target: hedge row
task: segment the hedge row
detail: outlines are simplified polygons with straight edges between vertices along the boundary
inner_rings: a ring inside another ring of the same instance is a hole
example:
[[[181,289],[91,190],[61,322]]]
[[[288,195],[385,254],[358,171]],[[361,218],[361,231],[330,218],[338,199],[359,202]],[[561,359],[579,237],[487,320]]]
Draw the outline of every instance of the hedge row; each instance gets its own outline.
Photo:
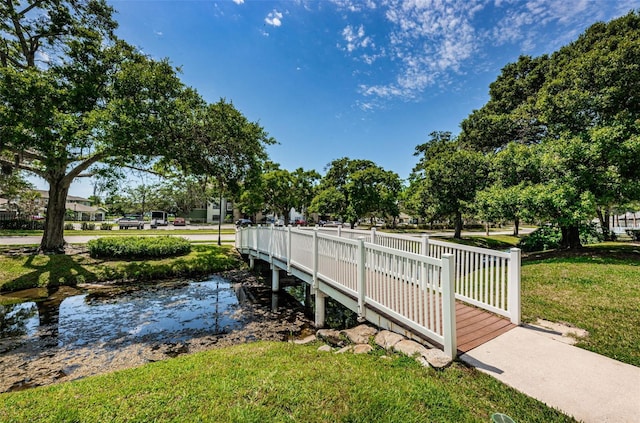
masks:
[[[131,237],[102,237],[88,242],[90,256],[96,258],[107,258],[130,259],[158,258],[182,255],[187,254],[191,251],[191,244],[187,239],[179,237],[164,236],[150,237],[143,237],[133,236]]]
[[[16,219],[11,219],[7,220],[0,220],[0,229],[9,230],[44,230],[44,220],[38,220]]]

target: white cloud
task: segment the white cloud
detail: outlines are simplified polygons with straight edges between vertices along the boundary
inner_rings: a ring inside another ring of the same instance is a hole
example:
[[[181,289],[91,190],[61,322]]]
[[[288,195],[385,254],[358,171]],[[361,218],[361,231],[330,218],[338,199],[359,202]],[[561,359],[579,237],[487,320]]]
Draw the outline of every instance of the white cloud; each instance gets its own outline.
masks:
[[[336,5],[339,10],[345,10],[351,12],[360,12],[365,9],[376,9],[377,6],[374,0],[331,0],[332,3]]]
[[[243,4],[244,2],[244,0],[233,0],[233,2],[239,5]]]
[[[276,26],[274,27],[279,27],[283,24],[282,23],[283,14],[274,9],[273,11],[269,13],[265,19],[265,22],[269,25]]]
[[[350,25],[349,25],[343,29],[342,34],[343,38],[346,42],[346,47],[344,47],[348,52],[352,52],[359,48],[375,47],[373,41],[371,37],[365,35],[365,31],[363,25],[360,25],[357,29]]]
[[[471,22],[475,14],[482,10],[484,3],[478,0],[461,1],[426,0],[388,0],[385,4],[385,17],[392,27],[388,37],[389,45],[386,54],[389,59],[397,63],[397,71],[394,80],[380,84],[361,86],[361,92],[366,96],[374,96],[388,98],[396,97],[409,100],[418,98],[424,90],[446,76],[447,72],[458,72],[463,64],[470,59],[478,47],[478,34]]]

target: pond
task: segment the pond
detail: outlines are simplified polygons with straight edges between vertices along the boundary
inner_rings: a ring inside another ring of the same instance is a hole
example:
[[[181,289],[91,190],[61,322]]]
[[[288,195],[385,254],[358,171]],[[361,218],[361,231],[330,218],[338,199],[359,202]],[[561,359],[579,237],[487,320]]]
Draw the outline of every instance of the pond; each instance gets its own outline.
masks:
[[[0,392],[4,392],[75,379],[98,373],[130,367],[179,355],[254,340],[285,340],[289,337],[304,336],[313,331],[308,309],[287,292],[272,294],[268,285],[247,273],[230,279],[217,275],[200,281],[174,281],[148,285],[79,290],[63,286],[38,301],[32,301],[29,296],[42,296],[42,292],[32,290],[11,294],[12,298],[20,297],[26,300],[16,304],[0,306]]]

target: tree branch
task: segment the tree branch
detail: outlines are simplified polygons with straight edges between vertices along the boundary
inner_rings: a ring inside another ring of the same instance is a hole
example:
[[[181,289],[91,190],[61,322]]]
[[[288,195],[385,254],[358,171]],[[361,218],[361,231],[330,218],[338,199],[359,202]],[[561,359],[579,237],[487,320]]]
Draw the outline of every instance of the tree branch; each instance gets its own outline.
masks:
[[[14,168],[18,168],[18,169],[33,173],[41,177],[46,179],[45,173],[41,170],[24,163],[17,163],[17,165],[14,161],[1,157],[0,158],[0,165],[7,165]]]

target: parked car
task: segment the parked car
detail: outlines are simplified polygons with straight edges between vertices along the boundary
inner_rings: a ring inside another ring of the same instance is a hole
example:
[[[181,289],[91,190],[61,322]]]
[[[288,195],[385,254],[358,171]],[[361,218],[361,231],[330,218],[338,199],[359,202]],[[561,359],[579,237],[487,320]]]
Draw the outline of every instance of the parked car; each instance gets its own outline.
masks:
[[[298,218],[299,219],[295,219],[293,223],[294,226],[306,226],[307,224],[307,223],[304,219]]]
[[[245,227],[250,226],[254,223],[249,219],[240,219],[235,223],[236,225],[236,227]]]
[[[174,226],[186,226],[186,222],[185,218],[181,217],[175,217],[173,223]]]
[[[136,215],[130,215],[121,218],[116,221],[120,230],[132,228],[139,229],[144,229],[144,225],[145,223],[142,216]]]

